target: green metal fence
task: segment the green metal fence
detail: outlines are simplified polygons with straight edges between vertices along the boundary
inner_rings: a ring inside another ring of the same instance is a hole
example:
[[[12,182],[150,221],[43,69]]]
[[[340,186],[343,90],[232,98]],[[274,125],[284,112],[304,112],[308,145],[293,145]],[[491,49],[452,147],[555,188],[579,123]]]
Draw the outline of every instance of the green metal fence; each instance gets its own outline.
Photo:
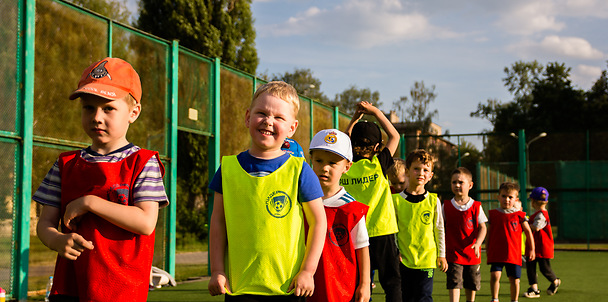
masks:
[[[0,37],[3,42],[0,67],[2,106],[0,110],[0,164],[5,175],[0,182],[0,239],[3,243],[0,247],[0,287],[7,289],[9,299],[25,300],[29,290],[39,289],[51,273],[56,255],[41,244],[35,235],[35,227],[40,208],[30,197],[60,152],[87,146],[88,139],[80,128],[78,107],[66,97],[74,89],[82,71],[90,63],[107,56],[120,57],[131,63],[141,76],[143,92],[141,117],[130,127],[128,138],[133,143],[159,152],[166,169],[165,185],[171,205],[159,212],[154,263],[171,273],[175,274],[176,202],[181,199],[177,194],[177,176],[178,130],[208,137],[209,176],[218,168],[221,155],[234,154],[247,148],[250,143],[244,123],[245,111],[256,88],[264,82],[254,76],[225,65],[215,58],[209,58],[180,46],[177,41],[166,41],[63,1],[40,0],[0,1]],[[295,137],[306,149],[314,132],[328,127],[344,128],[350,117],[332,108],[301,96],[300,126]],[[32,277],[35,272],[43,272],[41,277]]]

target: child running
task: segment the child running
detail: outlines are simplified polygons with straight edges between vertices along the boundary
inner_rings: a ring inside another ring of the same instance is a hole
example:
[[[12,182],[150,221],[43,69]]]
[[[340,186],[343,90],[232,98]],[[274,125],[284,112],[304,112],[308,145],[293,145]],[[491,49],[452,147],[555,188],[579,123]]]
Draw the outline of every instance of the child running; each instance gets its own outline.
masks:
[[[549,193],[544,187],[535,187],[530,195],[531,203],[536,212],[530,216],[530,227],[533,233],[536,250],[536,259],[532,261],[528,261],[526,269],[528,280],[530,287],[524,295],[529,298],[536,298],[540,297],[540,291],[538,287],[536,268],[537,263],[540,270],[544,277],[551,283],[546,292],[549,295],[554,295],[557,291],[561,284],[561,279],[557,278],[551,267],[550,260],[554,258],[554,243],[549,216],[547,208]]]
[[[307,301],[330,302],[367,302],[370,298],[370,288],[369,241],[365,221],[368,206],[358,202],[339,185],[340,177],[352,166],[352,149],[350,139],[346,134],[336,129],[329,129],[318,132],[313,138],[309,148],[313,170],[319,179],[324,194],[323,201],[327,218],[328,231],[323,251],[315,277],[315,292]]]

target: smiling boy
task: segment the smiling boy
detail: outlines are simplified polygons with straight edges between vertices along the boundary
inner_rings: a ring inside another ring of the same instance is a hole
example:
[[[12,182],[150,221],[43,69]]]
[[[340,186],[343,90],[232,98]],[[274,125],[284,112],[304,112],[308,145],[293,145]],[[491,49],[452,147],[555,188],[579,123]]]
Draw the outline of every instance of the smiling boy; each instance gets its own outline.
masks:
[[[225,301],[302,301],[304,297],[311,296],[314,290],[314,276],[325,238],[326,220],[321,199],[323,192],[313,171],[303,158],[293,156],[280,149],[286,139],[294,134],[299,123],[296,118],[299,108],[299,98],[295,89],[285,82],[273,81],[261,86],[254,95],[250,106],[245,112],[245,125],[248,129],[251,140],[250,148],[236,155],[223,157],[221,166],[214,176],[209,186],[215,192],[213,213],[211,218],[210,239],[211,278],[208,287],[211,295],[226,294]],[[309,224],[309,232],[305,240],[304,219]]]

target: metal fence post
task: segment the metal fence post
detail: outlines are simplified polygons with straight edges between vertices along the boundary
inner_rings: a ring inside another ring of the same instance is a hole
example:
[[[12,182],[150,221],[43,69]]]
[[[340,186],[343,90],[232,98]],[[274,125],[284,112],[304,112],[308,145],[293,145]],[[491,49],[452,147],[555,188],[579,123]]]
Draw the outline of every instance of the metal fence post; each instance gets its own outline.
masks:
[[[221,80],[221,62],[219,58],[214,58],[213,65],[211,72],[211,80],[210,99],[212,107],[212,134],[208,146],[209,149],[208,154],[208,162],[209,160],[208,171],[209,179],[211,179],[220,166],[220,139],[221,133],[220,129],[221,113],[220,107],[221,85],[220,78]],[[213,190],[209,190],[209,209],[207,215],[207,221],[211,221],[211,217],[213,210],[214,194]],[[207,254],[208,262],[208,266],[207,275],[211,274],[210,266],[211,266],[209,253]],[[210,243],[208,237],[208,249],[210,249]],[[255,89],[255,83],[254,85],[254,91]]]
[[[523,211],[527,213],[527,207],[528,209],[526,196],[527,180],[527,176],[526,172],[527,168],[526,153],[526,147],[525,130],[521,128],[518,133],[518,141],[519,163],[518,170],[520,190],[519,197],[522,202],[522,207]]]
[[[20,72],[17,76],[17,83],[20,83],[18,106],[20,113],[17,117],[18,121],[16,127],[22,140],[17,149],[16,159],[17,163],[15,168],[17,176],[14,209],[14,226],[13,266],[11,290],[13,298],[24,302],[27,298],[30,237],[30,214],[31,192],[32,164],[33,132],[33,119],[35,52],[35,0],[27,0],[19,3],[24,5],[21,10],[23,14],[23,21],[19,29],[22,37],[16,59],[18,63]]]
[[[165,270],[174,277],[175,275],[176,234],[176,204],[177,200],[176,196],[177,170],[178,123],[178,105],[179,101],[178,97],[179,53],[179,44],[177,40],[173,40],[171,44],[170,79],[170,89],[169,103],[170,103],[168,132],[169,140],[169,152],[170,164],[169,168],[168,197],[170,201],[167,211],[165,235],[166,239],[165,256]]]

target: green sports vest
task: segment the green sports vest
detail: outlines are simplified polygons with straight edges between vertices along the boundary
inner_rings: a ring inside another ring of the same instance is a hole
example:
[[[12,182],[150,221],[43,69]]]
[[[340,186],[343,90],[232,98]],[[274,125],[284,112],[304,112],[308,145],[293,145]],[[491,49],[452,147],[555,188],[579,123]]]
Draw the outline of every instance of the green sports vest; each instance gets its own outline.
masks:
[[[362,159],[354,163],[348,171],[340,178],[340,185],[344,187],[348,193],[352,195],[356,200],[369,206],[368,214],[366,217],[366,223],[369,237],[374,237],[384,235],[393,234],[398,231],[395,215],[395,211],[391,196],[389,181],[383,174],[381,166],[378,157],[374,156],[372,160],[366,159]]]
[[[411,203],[404,198],[403,193],[392,194],[395,205],[399,231],[397,237],[398,245],[402,258],[402,263],[407,267],[413,269],[421,269],[436,268],[437,252],[438,252],[435,237],[434,227],[436,216],[437,195],[433,193],[428,193],[425,199],[418,203]]]
[[[222,184],[227,236],[226,271],[233,295],[247,294],[264,295],[286,295],[291,281],[299,271],[305,253],[305,243],[303,210],[297,198],[299,178],[303,163],[303,158],[290,157],[282,166],[267,176],[255,177],[248,174],[239,164],[236,156],[227,156],[222,158]]]

